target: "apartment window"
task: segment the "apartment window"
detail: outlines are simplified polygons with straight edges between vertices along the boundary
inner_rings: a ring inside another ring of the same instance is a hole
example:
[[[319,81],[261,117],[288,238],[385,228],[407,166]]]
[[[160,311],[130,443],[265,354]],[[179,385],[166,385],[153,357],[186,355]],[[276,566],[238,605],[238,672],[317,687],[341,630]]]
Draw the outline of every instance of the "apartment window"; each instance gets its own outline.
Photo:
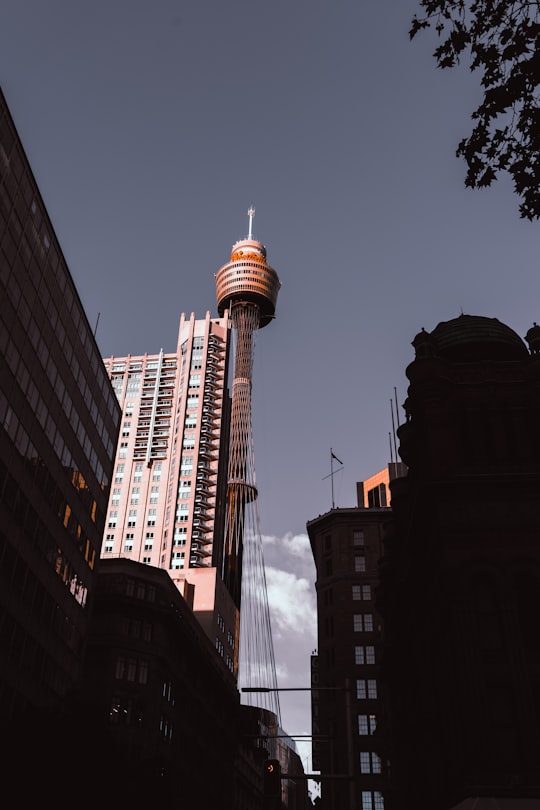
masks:
[[[193,469],[193,456],[183,456],[181,460],[181,464],[180,473],[183,476],[191,476]]]
[[[114,543],[110,541],[106,541],[104,547],[104,551],[106,554],[114,552],[113,551],[113,549]]]
[[[140,495],[140,488],[138,487],[133,487],[131,494],[131,504],[138,504]]]
[[[189,510],[189,504],[180,503],[176,513],[176,517],[178,521],[184,521],[184,522],[188,520]]]
[[[151,565],[151,556],[143,556],[142,561],[143,564]]]
[[[355,630],[358,624],[358,630],[365,632],[373,632],[373,614],[358,614],[354,617],[355,621]]]
[[[362,810],[384,810],[384,800],[382,794],[378,791],[370,792],[372,791],[362,791]]]
[[[360,772],[363,774],[381,774],[381,759],[375,752],[361,751],[360,754]]]
[[[148,663],[147,661],[121,655],[117,657],[115,676],[117,680],[126,680],[132,682],[138,682],[142,684],[146,684],[148,680]]]
[[[134,476],[133,478],[134,482],[140,482],[142,478],[142,475],[143,465],[140,461],[135,464],[134,472]]]
[[[354,568],[356,573],[366,572],[366,564],[365,557],[356,555],[354,559]]]
[[[155,481],[159,481],[161,476],[162,468],[162,463],[161,461],[157,461],[155,462],[154,462],[152,479]]]
[[[112,528],[116,527],[117,523],[117,518],[118,514],[117,510],[113,510],[109,513],[109,517],[108,528]]]
[[[195,435],[193,434],[186,434],[183,439],[183,443],[182,446],[184,450],[190,450],[194,449],[195,445]]]
[[[375,649],[373,645],[361,646],[357,645],[355,648],[355,663],[358,665],[371,665],[375,664]]]
[[[369,585],[362,585],[362,599],[366,601],[370,601],[372,597],[371,596],[371,586]]]
[[[360,736],[374,735],[376,728],[376,718],[374,714],[359,714],[358,717],[358,732]]]
[[[119,505],[120,499],[120,495],[121,489],[119,488],[114,488],[112,494],[111,501],[111,505],[115,506]]]
[[[118,464],[116,471],[115,479],[115,483],[121,483],[123,479],[125,466],[122,462],[122,464]]]
[[[364,532],[360,530],[358,530],[353,532],[353,543],[354,547],[363,547],[365,543],[364,536]]]
[[[355,614],[353,617],[353,628],[355,632],[373,632],[373,614]]]
[[[184,568],[185,564],[185,552],[173,552],[171,556],[171,569],[177,569]]]
[[[362,700],[368,699],[373,700],[377,699],[377,683],[375,679],[357,679],[356,683],[357,691],[357,699]]]
[[[147,526],[155,526],[156,522],[157,511],[155,508],[151,508],[148,510],[147,519]]]
[[[150,503],[158,503],[159,497],[159,486],[152,486],[151,488],[150,499]]]
[[[352,599],[355,601],[361,601],[362,599],[362,587],[359,585],[353,585],[352,588]]]

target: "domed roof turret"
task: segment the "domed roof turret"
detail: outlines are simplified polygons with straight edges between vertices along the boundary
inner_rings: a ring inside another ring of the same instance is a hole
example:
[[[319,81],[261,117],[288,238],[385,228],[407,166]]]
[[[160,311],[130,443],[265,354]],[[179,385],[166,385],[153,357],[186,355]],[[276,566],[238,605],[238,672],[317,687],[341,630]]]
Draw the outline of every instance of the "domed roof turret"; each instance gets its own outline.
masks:
[[[457,362],[521,360],[529,355],[526,345],[516,332],[495,318],[461,314],[458,318],[439,323],[430,334],[423,331],[416,336],[413,344],[417,350],[417,357],[430,355]]]

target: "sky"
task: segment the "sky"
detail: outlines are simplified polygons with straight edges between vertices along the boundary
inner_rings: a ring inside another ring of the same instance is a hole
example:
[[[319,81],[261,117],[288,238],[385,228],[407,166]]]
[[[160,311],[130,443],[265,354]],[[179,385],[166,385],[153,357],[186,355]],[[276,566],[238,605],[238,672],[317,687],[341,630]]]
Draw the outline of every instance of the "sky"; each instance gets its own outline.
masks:
[[[84,306],[104,357],[175,350],[180,313],[217,314],[214,273],[229,260],[233,243],[247,235],[249,205],[255,206],[254,236],[263,242],[282,283],[275,320],[256,335],[253,389],[253,427],[259,501],[278,675],[281,687],[309,686],[309,654],[316,648],[315,575],[305,523],[335,507],[356,506],[356,484],[390,462],[391,401],[400,404],[396,418],[402,419],[414,336],[462,313],[499,318],[522,336],[539,317],[538,225],[519,219],[518,202],[506,177],[478,192],[464,187],[465,165],[454,156],[458,141],[470,133],[470,115],[480,99],[479,78],[464,65],[458,70],[440,71],[434,64],[435,35],[426,31],[411,43],[407,34],[418,0],[92,0],[3,0],[0,33],[0,83]],[[309,695],[282,693],[282,723],[291,735],[310,733]],[[331,484],[330,450],[340,459]],[[305,769],[311,769],[308,747],[302,746]]]

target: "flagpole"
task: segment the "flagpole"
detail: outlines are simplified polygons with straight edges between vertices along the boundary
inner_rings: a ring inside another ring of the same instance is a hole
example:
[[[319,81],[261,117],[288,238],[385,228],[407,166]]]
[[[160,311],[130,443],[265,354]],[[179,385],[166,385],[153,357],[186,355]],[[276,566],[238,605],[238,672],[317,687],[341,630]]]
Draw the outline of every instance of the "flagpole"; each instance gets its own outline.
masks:
[[[326,480],[329,476],[331,479],[332,505],[332,509],[336,508],[335,507],[334,494],[334,486],[333,479],[334,473],[333,466],[333,462],[334,458],[343,468],[343,463],[335,455],[332,448],[330,448],[331,464],[331,473],[323,478],[322,480]]]
[[[330,451],[331,457],[331,483],[332,505],[332,509],[334,509],[335,508],[334,495],[333,472],[333,459],[334,457],[333,452],[331,447]]]

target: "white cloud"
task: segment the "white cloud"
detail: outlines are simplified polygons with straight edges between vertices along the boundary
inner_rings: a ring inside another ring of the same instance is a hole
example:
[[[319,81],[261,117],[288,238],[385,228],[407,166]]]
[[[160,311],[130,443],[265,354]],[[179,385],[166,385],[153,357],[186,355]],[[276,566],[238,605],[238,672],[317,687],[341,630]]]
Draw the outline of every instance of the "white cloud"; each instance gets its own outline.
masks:
[[[306,578],[298,577],[294,572],[278,570],[270,566],[266,571],[268,598],[274,631],[305,634],[307,632],[314,638],[316,623],[315,599],[312,587]]]

